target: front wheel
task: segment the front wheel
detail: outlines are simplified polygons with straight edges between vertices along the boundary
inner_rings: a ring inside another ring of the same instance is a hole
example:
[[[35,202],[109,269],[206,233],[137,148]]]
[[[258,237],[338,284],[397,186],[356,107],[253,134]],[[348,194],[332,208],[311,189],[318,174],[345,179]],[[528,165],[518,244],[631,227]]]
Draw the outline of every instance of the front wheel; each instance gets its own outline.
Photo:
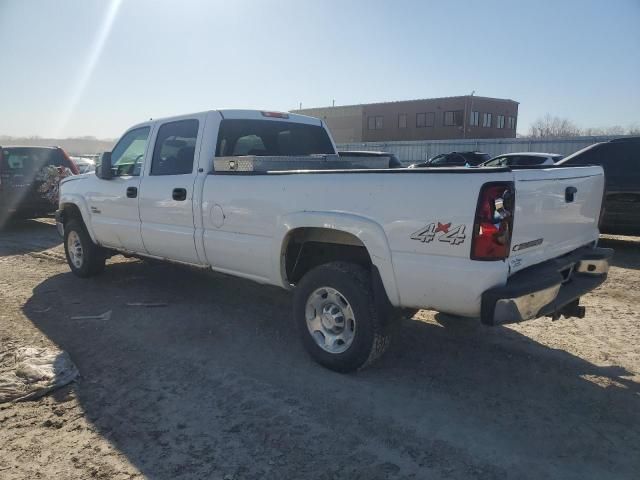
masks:
[[[70,220],[64,227],[64,243],[67,262],[73,273],[80,277],[85,278],[99,274],[104,270],[106,257],[102,248],[93,243],[83,224],[77,220]]]
[[[371,274],[361,266],[345,262],[333,262],[313,268],[301,280],[294,292],[294,305],[293,312],[304,347],[316,362],[332,370],[340,372],[351,372],[366,367],[382,355],[389,344],[389,334],[385,319],[380,316],[372,289]]]

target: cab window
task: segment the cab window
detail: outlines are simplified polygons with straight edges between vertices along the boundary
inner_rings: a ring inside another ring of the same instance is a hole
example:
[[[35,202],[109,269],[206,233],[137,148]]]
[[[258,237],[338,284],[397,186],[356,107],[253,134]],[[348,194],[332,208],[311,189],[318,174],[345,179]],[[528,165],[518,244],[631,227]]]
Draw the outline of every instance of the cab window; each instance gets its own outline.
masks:
[[[150,127],[142,127],[127,132],[116,145],[112,152],[111,158],[113,171],[113,176],[139,176],[145,152],[150,130]]]
[[[159,129],[155,144],[151,167],[150,175],[156,176],[165,175],[176,175],[191,174],[193,170],[196,143],[199,125],[198,120],[192,119],[165,123]]]

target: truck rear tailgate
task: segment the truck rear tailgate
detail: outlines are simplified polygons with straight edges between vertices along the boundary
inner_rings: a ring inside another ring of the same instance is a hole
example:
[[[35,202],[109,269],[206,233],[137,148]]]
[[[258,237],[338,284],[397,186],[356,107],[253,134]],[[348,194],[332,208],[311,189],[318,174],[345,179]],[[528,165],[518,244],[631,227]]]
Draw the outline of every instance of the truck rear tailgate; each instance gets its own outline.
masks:
[[[598,224],[605,180],[602,168],[598,166],[514,170],[515,192],[515,210],[511,248],[509,259],[511,273],[559,256],[595,241],[598,237]]]

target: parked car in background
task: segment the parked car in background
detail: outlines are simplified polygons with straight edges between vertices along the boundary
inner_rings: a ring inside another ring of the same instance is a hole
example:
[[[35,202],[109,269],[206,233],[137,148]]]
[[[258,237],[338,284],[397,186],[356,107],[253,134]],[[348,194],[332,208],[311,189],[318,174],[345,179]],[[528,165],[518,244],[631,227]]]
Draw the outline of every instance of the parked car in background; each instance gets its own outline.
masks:
[[[605,171],[606,183],[606,191],[603,206],[603,214],[601,220],[601,230],[610,233],[640,233],[640,137],[627,137],[594,144],[568,156],[556,165],[563,166],[601,165]]]
[[[338,155],[343,158],[356,157],[356,158],[363,157],[389,157],[389,168],[402,168],[402,163],[395,154],[387,152],[375,151],[338,151]]]
[[[563,155],[546,153],[530,152],[524,152],[520,153],[508,153],[497,156],[481,164],[480,166],[494,167],[511,166],[523,166],[546,165],[553,165],[564,158]]]
[[[57,206],[52,203],[39,191],[44,181],[41,175],[44,168],[48,166],[63,167],[69,169],[73,175],[79,173],[78,167],[61,147],[40,147],[16,146],[14,147],[0,147],[0,227],[10,216],[32,217],[55,212]]]
[[[474,152],[453,152],[437,155],[425,162],[412,165],[408,168],[435,167],[471,166],[477,166],[491,159],[490,155],[485,153],[472,151]]]
[[[95,171],[96,163],[92,158],[82,157],[71,157],[77,166],[80,174],[89,173]]]

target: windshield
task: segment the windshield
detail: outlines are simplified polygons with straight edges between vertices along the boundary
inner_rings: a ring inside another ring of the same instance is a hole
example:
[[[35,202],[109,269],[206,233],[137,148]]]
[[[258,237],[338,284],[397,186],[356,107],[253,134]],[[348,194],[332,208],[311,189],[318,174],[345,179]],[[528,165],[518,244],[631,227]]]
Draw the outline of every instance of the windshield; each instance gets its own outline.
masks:
[[[221,122],[216,151],[216,156],[242,156],[246,155],[265,156],[304,156],[316,154],[334,154],[335,150],[327,133],[323,127],[299,123],[263,120],[226,119]]]

